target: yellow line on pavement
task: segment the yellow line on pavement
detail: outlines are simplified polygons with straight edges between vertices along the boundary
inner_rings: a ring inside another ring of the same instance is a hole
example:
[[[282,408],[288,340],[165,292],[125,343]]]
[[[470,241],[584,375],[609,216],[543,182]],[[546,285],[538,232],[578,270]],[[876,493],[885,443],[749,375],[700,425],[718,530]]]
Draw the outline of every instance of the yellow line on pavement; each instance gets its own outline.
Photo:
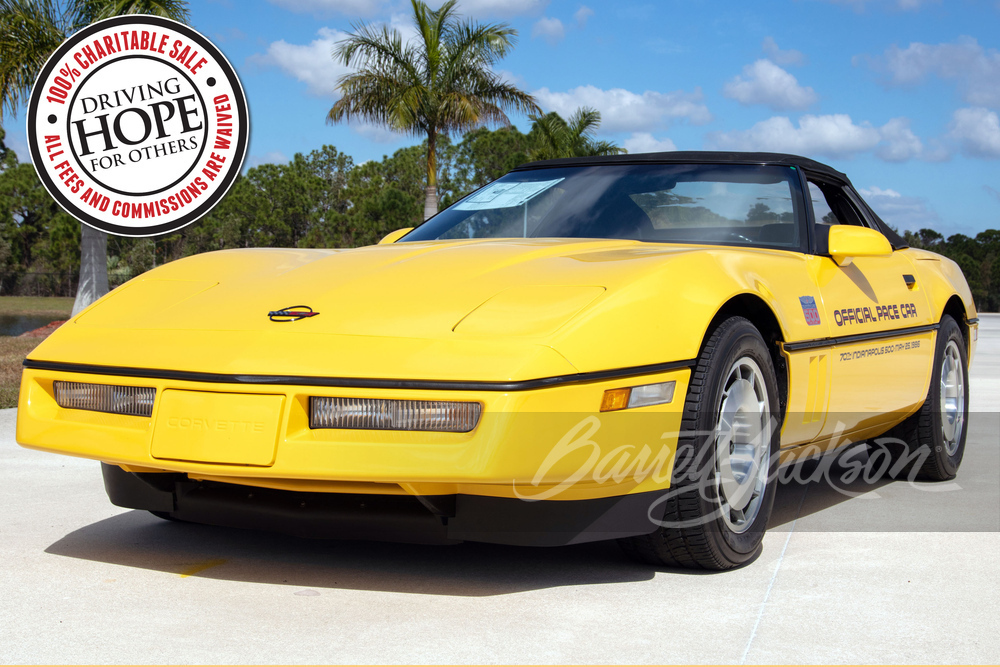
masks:
[[[206,570],[223,564],[227,562],[225,559],[216,559],[194,565],[178,574],[182,579],[197,574]]]

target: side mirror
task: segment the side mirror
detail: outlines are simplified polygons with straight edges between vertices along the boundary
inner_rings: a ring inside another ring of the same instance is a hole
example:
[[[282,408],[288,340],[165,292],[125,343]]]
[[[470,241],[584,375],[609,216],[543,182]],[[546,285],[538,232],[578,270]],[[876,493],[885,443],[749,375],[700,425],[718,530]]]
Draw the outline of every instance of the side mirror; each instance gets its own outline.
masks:
[[[828,247],[828,253],[838,265],[843,266],[850,264],[853,257],[868,257],[889,256],[893,253],[891,245],[884,235],[877,231],[868,228],[846,225],[834,225],[829,228]]]
[[[415,228],[412,227],[398,229],[388,234],[379,241],[378,245],[391,244],[395,242]]]

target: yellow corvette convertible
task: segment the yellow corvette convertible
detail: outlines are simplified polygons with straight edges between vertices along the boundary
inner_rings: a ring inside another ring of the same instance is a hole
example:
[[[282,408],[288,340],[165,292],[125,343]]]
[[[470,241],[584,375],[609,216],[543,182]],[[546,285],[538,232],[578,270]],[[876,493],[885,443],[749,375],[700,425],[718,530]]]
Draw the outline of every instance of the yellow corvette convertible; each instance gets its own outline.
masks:
[[[742,565],[757,554],[772,506],[779,467],[859,441],[879,442],[889,474],[940,480],[955,476],[964,452],[968,406],[967,369],[977,341],[977,311],[958,265],[931,252],[909,248],[863,201],[845,175],[813,160],[782,154],[675,152],[528,163],[454,204],[416,229],[395,231],[376,246],[342,250],[254,249],[207,253],[160,266],[111,292],[49,337],[25,361],[16,436],[25,447],[101,460],[108,497],[118,506],[151,511],[162,518],[324,537],[551,545],[617,538],[628,553],[655,564],[721,569]]]

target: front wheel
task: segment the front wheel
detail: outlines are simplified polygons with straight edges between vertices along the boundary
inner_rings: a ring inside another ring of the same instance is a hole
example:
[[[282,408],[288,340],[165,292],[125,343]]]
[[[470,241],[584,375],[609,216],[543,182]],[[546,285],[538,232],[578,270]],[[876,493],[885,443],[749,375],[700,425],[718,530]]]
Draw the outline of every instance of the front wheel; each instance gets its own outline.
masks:
[[[723,570],[747,563],[758,554],[775,495],[780,425],[779,393],[772,358],[758,331],[746,318],[734,317],[723,322],[709,337],[692,372],[682,420],[670,490],[660,499],[664,510],[662,523],[652,534],[619,540],[624,550],[632,556],[655,565]]]

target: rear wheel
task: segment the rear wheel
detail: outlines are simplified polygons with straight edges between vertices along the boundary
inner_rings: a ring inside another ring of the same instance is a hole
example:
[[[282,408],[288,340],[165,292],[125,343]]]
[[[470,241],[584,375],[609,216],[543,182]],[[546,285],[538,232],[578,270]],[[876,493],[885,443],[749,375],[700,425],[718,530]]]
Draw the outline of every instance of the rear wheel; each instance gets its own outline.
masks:
[[[910,477],[915,471],[918,478],[933,481],[944,481],[955,477],[964,455],[968,416],[968,362],[964,337],[953,317],[946,315],[941,320],[937,337],[931,381],[928,394],[920,410],[870,445],[869,457],[874,460],[881,456],[888,457],[888,465],[883,464],[889,476],[900,478]]]
[[[710,336],[694,367],[686,399],[670,491],[663,496],[664,520],[652,534],[619,540],[627,554],[655,565],[723,570],[750,562],[758,553],[774,500],[780,429],[779,397],[774,367],[768,348],[756,328],[745,318],[733,317],[722,323]]]

